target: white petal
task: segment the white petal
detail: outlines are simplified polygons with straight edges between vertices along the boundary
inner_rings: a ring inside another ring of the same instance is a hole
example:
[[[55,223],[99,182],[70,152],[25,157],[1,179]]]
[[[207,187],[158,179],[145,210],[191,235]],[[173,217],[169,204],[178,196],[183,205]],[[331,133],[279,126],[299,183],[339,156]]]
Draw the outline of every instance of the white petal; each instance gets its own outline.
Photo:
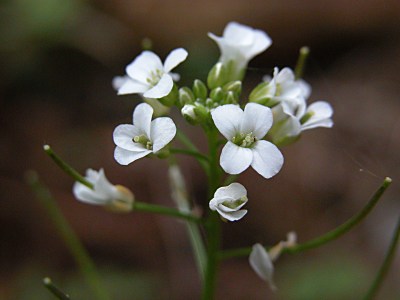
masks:
[[[228,213],[225,212],[219,209],[219,207],[216,208],[216,209],[219,214],[224,218],[229,221],[236,221],[242,218],[247,214],[247,210],[240,210]]]
[[[153,143],[153,152],[157,152],[163,148],[175,137],[176,133],[176,126],[172,119],[168,117],[162,117],[154,119],[151,123],[151,139]]]
[[[241,121],[243,114],[243,112],[238,105],[229,104],[225,105],[222,105],[211,111],[212,118],[216,127],[226,139],[230,140],[238,133]]]
[[[134,152],[126,150],[123,149],[117,146],[115,149],[114,153],[114,157],[117,162],[122,165],[127,165],[138,159],[139,159],[147,155],[152,152],[149,150],[144,150],[140,152]]]
[[[228,197],[236,200],[246,196],[247,192],[244,186],[239,183],[233,183],[228,186],[224,187],[221,187],[217,189],[214,195],[214,198],[221,198]]]
[[[123,76],[115,76],[112,80],[112,87],[116,90],[117,90],[122,87],[124,83],[128,80],[129,80],[129,77],[125,75]]]
[[[179,48],[172,51],[171,52],[167,57],[164,64],[164,72],[168,73],[174,68],[181,63],[187,58],[188,54],[188,53],[185,49],[181,48]]]
[[[132,94],[139,93],[143,93],[147,91],[151,87],[149,84],[141,83],[137,81],[130,79],[128,79],[123,82],[116,83],[116,86],[121,83],[123,84],[118,88],[118,95]]]
[[[302,92],[302,96],[306,99],[308,99],[310,97],[312,90],[311,86],[305,81],[301,79],[300,79],[296,81],[300,88]]]
[[[222,150],[220,160],[220,164],[224,171],[230,174],[238,174],[244,171],[249,167],[251,163],[253,158],[253,154],[251,149],[247,148],[240,147],[229,141],[228,141]]]
[[[140,130],[136,126],[128,124],[123,124],[116,127],[113,133],[113,139],[115,144],[120,147],[126,150],[133,151],[141,151],[145,148],[142,144],[136,143],[131,140],[136,136],[138,136],[144,133]]]
[[[149,104],[145,103],[142,103],[137,106],[136,107],[133,113],[133,123],[135,127],[137,127],[140,134],[145,134],[147,138],[151,139],[150,138],[150,131],[151,121],[153,113],[153,109]]]
[[[284,161],[283,156],[277,147],[273,144],[269,142],[264,140],[259,140],[261,141],[257,141],[252,149],[253,153],[253,159],[251,165],[259,174],[268,179],[272,177],[278,173],[282,167]]]
[[[99,194],[103,195],[105,198],[110,200],[115,199],[115,198],[118,194],[117,190],[114,185],[110,183],[106,177],[103,169],[99,169],[99,176],[97,180],[94,185],[94,191]]]
[[[171,91],[173,87],[173,82],[172,77],[168,74],[163,74],[163,75],[156,85],[154,86],[143,94],[144,97],[149,98],[153,98],[158,99],[167,96]]]
[[[266,281],[270,284],[271,289],[275,290],[276,288],[273,282],[274,267],[269,255],[262,245],[257,243],[258,244],[253,245],[251,253],[249,257],[249,261],[250,265],[260,278]]]
[[[240,128],[240,132],[244,133],[248,133],[252,132],[258,139],[262,139],[266,134],[271,127],[273,122],[273,118],[272,114],[271,109],[265,106],[255,103],[248,103],[245,107],[243,116]]]
[[[240,24],[236,22],[232,22],[228,23],[224,30],[223,34],[223,38],[230,42],[228,43],[234,44],[238,44],[239,46],[243,44],[246,45],[252,43],[254,40],[254,29],[248,26]]]
[[[284,68],[278,73],[276,77],[277,83],[281,84],[287,82],[293,82],[295,78],[293,71],[289,68],[285,67],[287,68]]]
[[[266,50],[272,43],[272,41],[270,37],[263,31],[259,30],[255,30],[254,35],[254,43],[251,49],[248,53],[248,59],[250,59]]]
[[[154,53],[150,51],[143,51],[135,60],[126,67],[126,72],[132,79],[136,80],[140,83],[144,84],[148,84],[147,79],[151,77],[151,74],[157,72],[157,70],[162,71],[163,67],[162,63],[159,57]]]
[[[98,205],[103,205],[107,203],[108,202],[105,198],[100,196],[93,191],[93,190],[82,184],[78,182],[75,182],[73,186],[73,193],[76,198],[81,201],[86,203]]]
[[[318,127],[332,127],[334,122],[330,119],[333,114],[333,110],[330,104],[324,101],[319,101],[312,104],[308,107],[307,112],[313,112],[314,114],[309,120],[302,125],[302,130],[306,130]]]

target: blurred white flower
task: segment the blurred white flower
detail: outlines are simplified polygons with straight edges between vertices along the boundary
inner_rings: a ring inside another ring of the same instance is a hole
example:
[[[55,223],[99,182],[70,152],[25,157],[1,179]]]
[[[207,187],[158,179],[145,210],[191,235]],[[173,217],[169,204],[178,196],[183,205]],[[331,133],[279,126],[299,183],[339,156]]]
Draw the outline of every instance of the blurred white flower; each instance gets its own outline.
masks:
[[[172,69],[185,60],[188,54],[186,50],[182,48],[179,48],[172,51],[167,57],[164,64],[156,54],[150,51],[144,51],[131,63],[126,68],[127,76],[118,76],[113,79],[113,87],[118,90],[118,95],[127,94],[133,94],[138,93],[147,98],[153,98],[157,99],[167,96],[171,91],[173,87],[173,80],[176,80],[180,77],[176,74],[170,73]]]
[[[251,253],[249,257],[249,263],[252,268],[260,278],[267,282],[272,290],[277,290],[273,280],[274,267],[271,259],[269,254],[261,244],[257,243],[257,244],[253,245]]]
[[[233,73],[231,79],[232,80],[242,79],[244,70],[247,66],[248,63],[252,58],[266,50],[272,43],[271,38],[263,31],[259,30],[234,22],[229,22],[225,28],[222,37],[218,37],[212,33],[208,33],[208,36],[216,42],[221,52],[220,60],[224,65],[228,66],[228,70]],[[229,63],[234,65],[233,70],[229,69]]]
[[[228,186],[218,188],[215,193],[213,199],[209,202],[209,206],[211,210],[216,211],[225,219],[229,221],[236,221],[242,218],[248,211],[241,208],[245,205],[248,200],[247,196],[247,192],[243,185],[237,183],[233,183]]]
[[[293,103],[288,103],[284,102],[276,106],[272,109],[274,117],[274,124],[269,134],[275,144],[281,145],[281,146],[289,144],[296,140],[303,131],[318,127],[324,127],[329,128],[333,126],[332,116],[333,114],[333,110],[330,104],[324,101],[318,101],[313,103],[307,108],[304,100],[303,102],[299,102],[297,106]]]
[[[85,178],[89,183],[93,185],[93,189],[79,182],[75,182],[73,188],[73,192],[76,198],[81,201],[87,203],[97,205],[103,205],[113,210],[120,211],[128,211],[132,210],[132,206],[134,199],[134,197],[131,191],[125,187],[111,184],[106,177],[103,169],[96,171],[92,169],[87,169]]]
[[[238,174],[247,169],[250,165],[261,175],[266,178],[270,178],[279,172],[283,164],[283,156],[277,147],[273,144],[263,139],[272,125],[273,121],[272,112],[268,107],[255,103],[248,103],[245,107],[244,112],[238,105],[229,104],[218,107],[211,112],[212,118],[217,128],[228,141],[222,150],[220,161],[221,166],[228,174]]]
[[[152,121],[153,109],[148,103],[140,103],[135,109],[133,113],[133,125],[129,124],[123,124],[116,127],[113,134],[113,139],[116,146],[114,153],[114,156],[117,162],[122,165],[127,165],[134,161],[151,153],[156,153],[166,146],[174,137],[176,133],[176,127],[172,119],[168,117],[160,117],[153,120]]]

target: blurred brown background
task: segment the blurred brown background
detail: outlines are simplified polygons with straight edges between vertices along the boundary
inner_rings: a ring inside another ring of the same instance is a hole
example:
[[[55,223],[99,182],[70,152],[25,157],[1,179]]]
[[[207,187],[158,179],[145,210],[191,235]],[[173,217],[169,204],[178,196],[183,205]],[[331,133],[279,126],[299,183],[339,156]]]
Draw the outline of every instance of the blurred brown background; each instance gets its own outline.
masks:
[[[224,248],[247,246],[259,242],[273,244],[284,238],[288,231],[296,230],[300,243],[338,226],[360,209],[387,175],[395,181],[368,219],[342,238],[317,250],[294,256],[284,256],[276,263],[276,282],[279,289],[274,295],[251,270],[245,258],[226,261],[220,266],[217,299],[359,299],[366,291],[382,261],[400,210],[400,71],[400,2],[396,0],[378,1],[196,1],[12,0],[0,3],[0,99],[1,103],[0,184],[1,201],[0,220],[0,299],[54,299],[41,285],[41,277],[49,276],[75,299],[92,299],[90,291],[44,210],[24,182],[24,171],[35,169],[51,190],[66,217],[88,249],[99,268],[103,280],[115,299],[195,299],[199,297],[200,286],[185,229],[182,223],[167,218],[142,214],[117,215],[76,201],[70,193],[73,181],[59,170],[43,153],[42,145],[48,143],[66,160],[82,172],[87,168],[104,168],[111,182],[123,184],[131,188],[139,200],[172,206],[166,173],[166,161],[142,159],[127,167],[120,166],[113,159],[112,133],[116,125],[131,122],[131,113],[138,100],[135,96],[117,97],[111,86],[112,76],[124,74],[124,66],[140,53],[141,42],[145,37],[153,39],[153,50],[163,58],[172,48],[183,47],[189,51],[189,59],[177,70],[183,78],[180,84],[189,85],[196,78],[204,80],[209,69],[218,58],[218,47],[206,36],[207,32],[221,34],[226,23],[234,20],[266,31],[273,40],[273,46],[250,63],[244,96],[273,67],[294,66],[299,48],[305,44],[311,47],[311,55],[304,78],[314,87],[310,101],[327,100],[335,108],[334,129],[316,129],[305,133],[298,143],[283,149],[285,164],[282,171],[271,180],[264,180],[250,169],[239,178],[249,191],[248,216],[237,223],[224,224]],[[197,202],[206,204],[205,179],[194,159],[180,157],[190,193]],[[378,299],[399,299],[399,253]],[[191,136],[201,140],[201,131],[186,124],[175,110],[174,119]]]

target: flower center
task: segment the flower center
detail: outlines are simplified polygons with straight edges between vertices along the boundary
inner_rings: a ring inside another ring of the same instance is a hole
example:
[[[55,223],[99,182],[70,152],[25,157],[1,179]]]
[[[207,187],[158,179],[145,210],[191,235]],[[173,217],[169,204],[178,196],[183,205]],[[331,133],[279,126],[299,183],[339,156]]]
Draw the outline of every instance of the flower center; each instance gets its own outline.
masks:
[[[232,142],[237,145],[241,147],[250,148],[257,140],[257,139],[253,133],[251,132],[246,134],[244,133],[238,133],[232,138]]]
[[[153,149],[153,145],[151,141],[144,135],[142,134],[143,135],[135,136],[133,137],[132,141],[136,143],[142,144],[146,149],[151,150]]]
[[[247,202],[248,198],[245,196],[241,198],[234,201],[226,201],[221,204],[224,205],[224,206],[232,209],[235,209],[242,204],[246,202]]]
[[[150,85],[155,86],[160,80],[163,74],[163,71],[159,69],[154,70],[156,71],[151,71],[150,75],[146,79],[146,80]]]

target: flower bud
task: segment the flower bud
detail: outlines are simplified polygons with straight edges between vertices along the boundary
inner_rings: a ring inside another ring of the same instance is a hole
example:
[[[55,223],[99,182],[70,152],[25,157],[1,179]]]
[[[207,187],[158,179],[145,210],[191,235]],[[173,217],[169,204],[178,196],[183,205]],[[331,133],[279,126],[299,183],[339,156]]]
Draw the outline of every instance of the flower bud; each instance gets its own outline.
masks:
[[[239,101],[238,95],[232,91],[229,91],[226,95],[225,97],[224,104],[237,104]]]
[[[194,125],[197,123],[197,117],[195,111],[195,105],[190,104],[185,104],[181,110],[181,113],[182,115],[185,119],[187,121],[191,124]]]
[[[181,106],[185,106],[187,104],[192,104],[195,100],[195,99],[194,95],[191,89],[187,87],[183,87],[179,89],[179,101],[181,105]]]
[[[271,107],[271,99],[274,95],[275,91],[268,82],[262,82],[254,88],[251,92],[249,96],[249,102],[254,102]]]
[[[204,100],[206,99],[208,94],[208,90],[205,84],[200,80],[196,79],[193,84],[193,92],[196,99],[200,99]]]
[[[225,67],[222,62],[218,62],[210,71],[208,75],[207,82],[209,88],[212,89],[223,86],[228,80],[227,71]]]
[[[220,103],[224,96],[224,93],[222,88],[220,87],[215,87],[210,93],[210,98],[214,101],[212,102]]]
[[[237,81],[233,81],[229,82],[223,86],[223,90],[227,92],[231,91],[238,95],[239,96],[241,94],[242,90],[242,82],[238,80]]]
[[[115,187],[118,191],[120,193],[121,197],[114,199],[105,206],[112,211],[117,212],[130,212],[132,209],[133,204],[134,200],[134,196],[132,192],[127,188],[121,185],[115,185]]]

